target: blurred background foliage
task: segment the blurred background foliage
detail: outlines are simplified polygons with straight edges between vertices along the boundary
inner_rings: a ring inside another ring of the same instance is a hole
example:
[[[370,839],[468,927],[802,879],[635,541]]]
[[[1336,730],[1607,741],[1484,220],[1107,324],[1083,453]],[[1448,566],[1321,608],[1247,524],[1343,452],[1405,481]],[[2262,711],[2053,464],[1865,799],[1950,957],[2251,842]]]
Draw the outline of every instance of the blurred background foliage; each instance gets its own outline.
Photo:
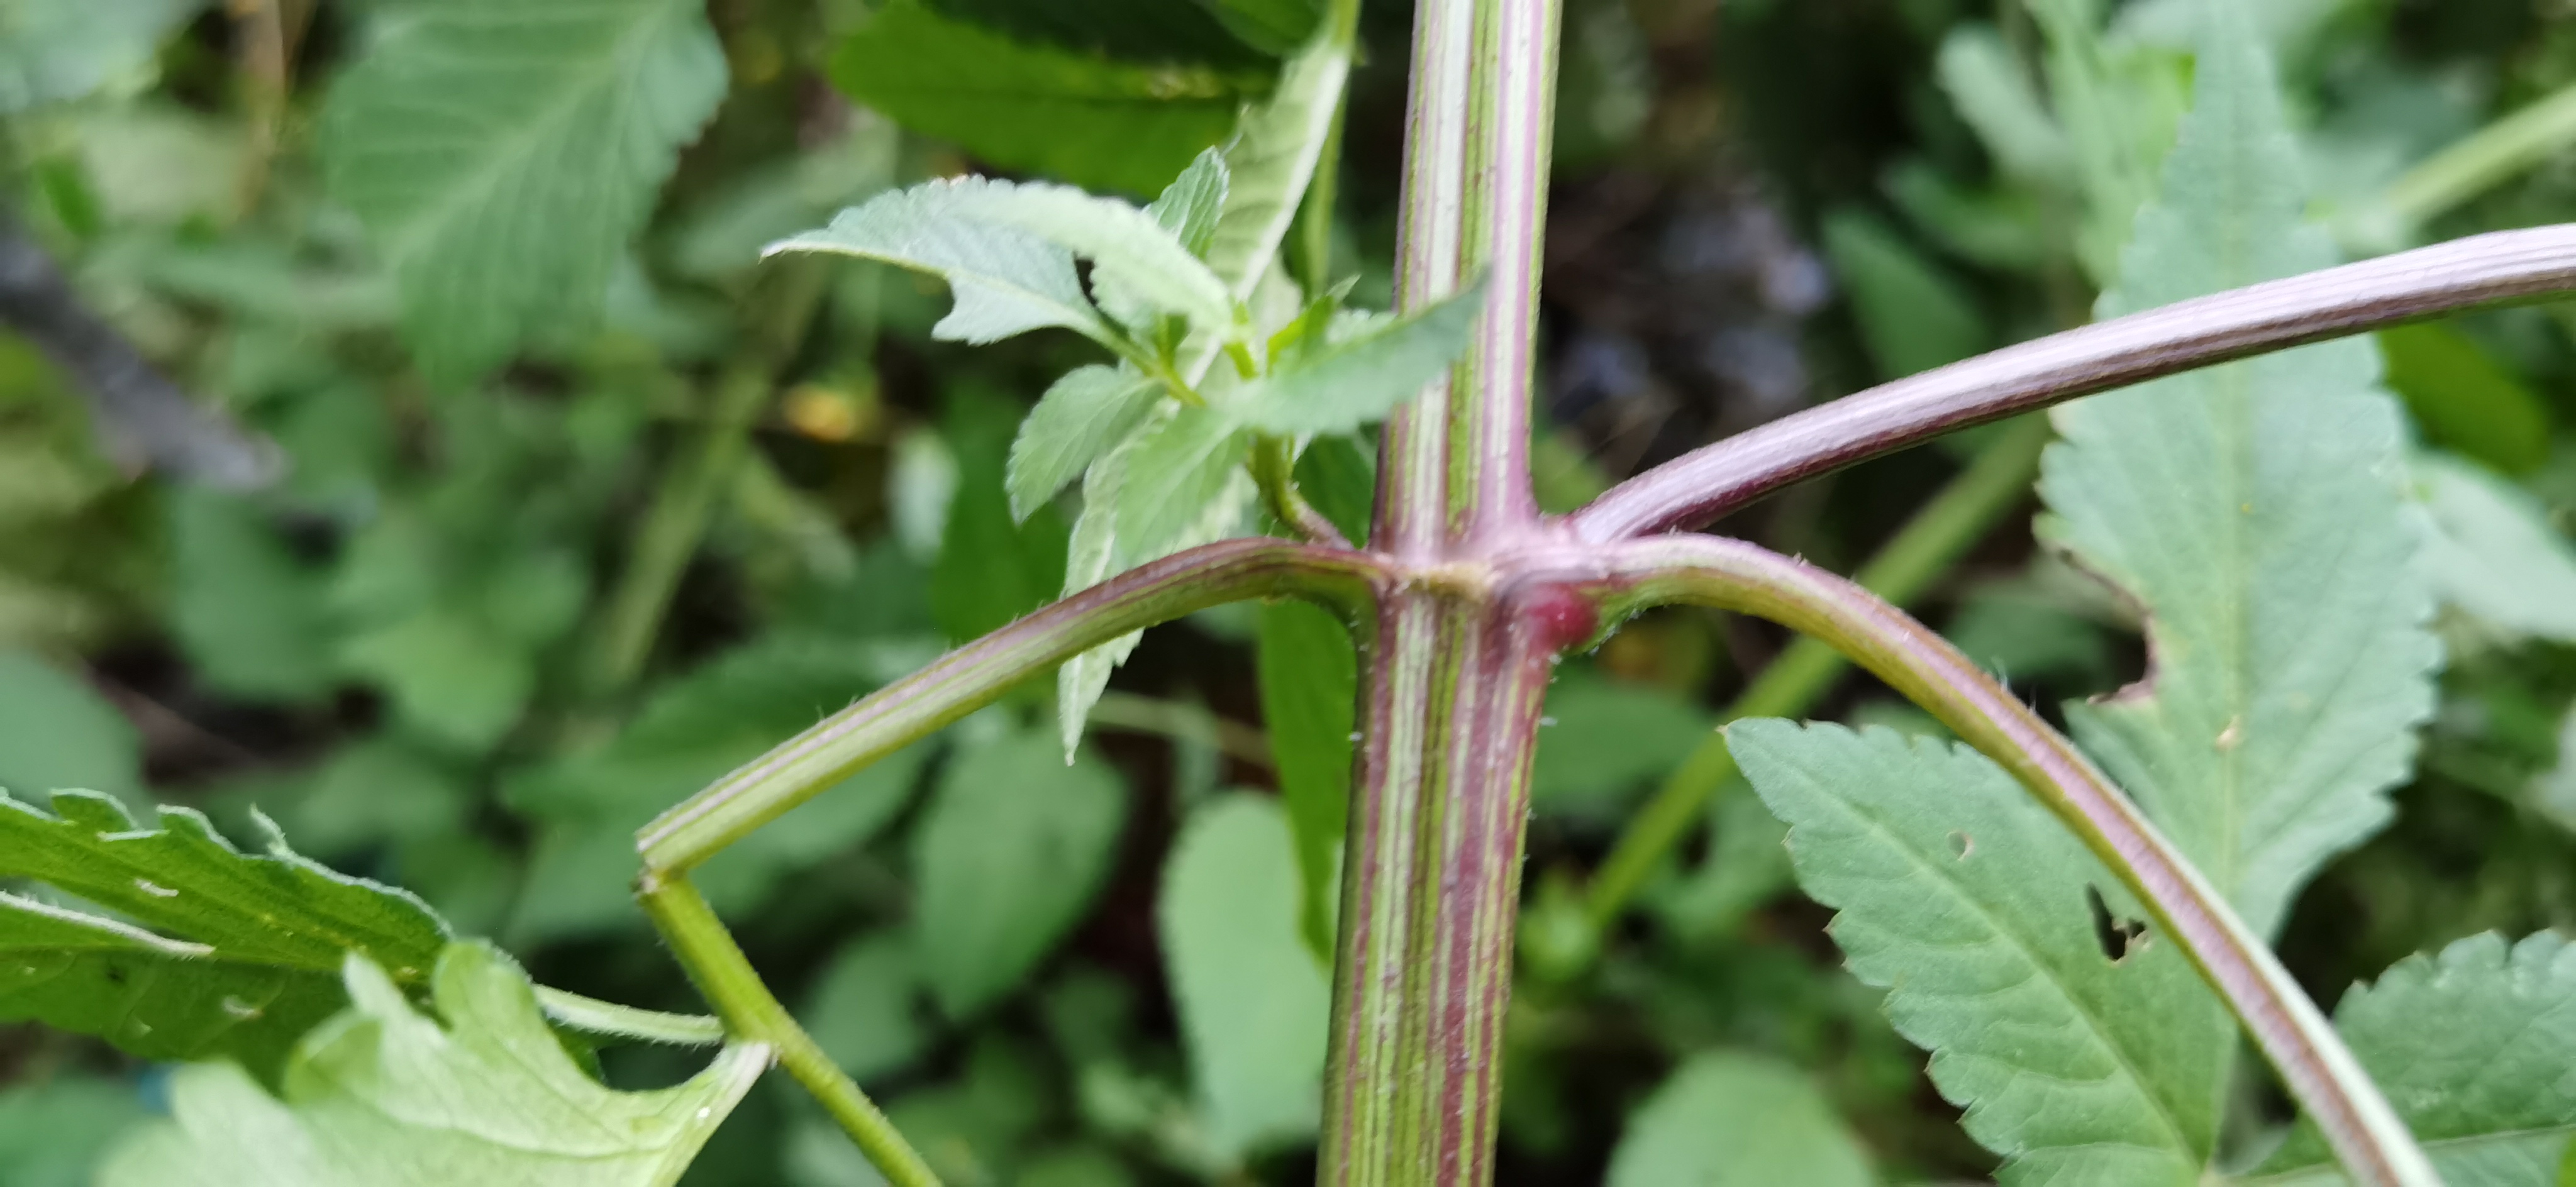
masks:
[[[696,1008],[626,893],[635,826],[771,743],[1054,595],[1066,564],[1066,517],[1013,522],[999,480],[1016,418],[1077,350],[1059,337],[971,351],[930,340],[939,288],[877,267],[758,263],[759,247],[884,188],[976,168],[1148,197],[1260,95],[1319,7],[1302,0],[619,0],[552,24],[530,56],[476,22],[512,0],[0,0],[0,174],[13,244],[57,260],[80,304],[245,436],[199,423],[205,451],[263,449],[230,472],[129,446],[155,434],[37,333],[0,333],[0,786],[33,803],[57,786],[202,807],[244,839],[256,808],[313,857],[420,892],[463,931],[497,937],[544,983],[643,1007]],[[1296,702],[1295,679],[1333,680],[1334,631],[1240,607],[1150,633],[1065,764],[1042,681],[821,798],[715,861],[701,882],[773,984],[954,1184],[1291,1183],[1309,1178],[1326,995],[1300,884],[1277,772],[1336,771],[1334,703]],[[1623,475],[1796,408],[2083,321],[2189,95],[2178,0],[1568,0],[1546,286],[1542,500],[1562,510]],[[1992,1172],[1790,883],[1780,828],[1706,751],[1729,705],[1937,729],[1867,680],[1843,680],[1761,623],[1661,612],[1563,669],[1538,760],[1523,981],[1513,1009],[1503,1183],[1962,1181]],[[2420,432],[2430,557],[2446,589],[2444,698],[2395,827],[2337,864],[2297,904],[2284,954],[2319,998],[2457,936],[2576,926],[2576,307],[2558,303],[2391,331],[2378,340]],[[2355,254],[2576,216],[2576,7],[2557,0],[2244,0],[2279,53],[2319,210]],[[2134,616],[2030,537],[2031,430],[2000,427],[1811,483],[1738,514],[1721,529],[1851,572],[1977,459],[1993,489],[1909,575],[1918,610],[2038,705],[2118,688],[2144,669]],[[83,1183],[94,1150],[158,1101],[162,1074],[82,1039],[0,1027],[0,1169],[19,1187]],[[1386,304],[1409,11],[1371,0],[1328,251],[1366,305]],[[834,1187],[877,1180],[801,1096],[767,1084],[724,1129],[686,1182]],[[623,1047],[599,1052],[613,1084],[672,1083],[694,1057]],[[1646,857],[1616,892],[1585,883],[1614,850]]]

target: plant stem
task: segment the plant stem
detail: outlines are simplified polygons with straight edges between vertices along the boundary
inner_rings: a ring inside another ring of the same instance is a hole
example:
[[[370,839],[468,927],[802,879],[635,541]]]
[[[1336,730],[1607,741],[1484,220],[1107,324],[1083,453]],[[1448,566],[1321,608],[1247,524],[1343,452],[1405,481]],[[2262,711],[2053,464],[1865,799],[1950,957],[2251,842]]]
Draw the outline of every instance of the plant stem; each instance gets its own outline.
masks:
[[[1348,549],[1351,545],[1334,524],[1313,507],[1296,489],[1293,477],[1293,461],[1287,440],[1264,434],[1256,440],[1250,467],[1269,513],[1308,543]]]
[[[1791,483],[1921,443],[1941,434],[2061,401],[2254,354],[2352,334],[2469,307],[2532,298],[2576,288],[2576,226],[2563,225],[2489,234],[2178,303],[2049,336],[1820,405],[1694,451],[1618,485],[1566,521],[1579,540],[1603,542],[1700,525]]]
[[[1527,461],[1536,301],[1559,9],[1555,0],[1423,0],[1418,5],[1397,280],[1399,309],[1414,310],[1457,290],[1472,273],[1490,271],[1494,285],[1465,361],[1389,422],[1381,441],[1381,493],[1372,546],[1415,572],[1380,603],[1366,663],[1341,904],[1319,1180],[1330,1187],[1477,1187],[1490,1181],[1531,762],[1544,689],[1558,653],[1591,635],[1590,607],[1548,589],[1500,591],[1489,560],[1540,535]]]
[[[710,907],[684,876],[647,874],[639,883],[637,897],[692,979],[738,1040],[769,1044],[781,1066],[817,1099],[893,1187],[938,1187],[940,1180],[860,1088],[825,1054],[770,992]]]
[[[803,338],[820,301],[825,273],[811,261],[788,259],[768,264],[747,315],[745,344],[722,373],[708,401],[701,430],[668,465],[651,504],[630,542],[624,569],[603,610],[590,675],[592,693],[611,697],[624,691],[643,670],[681,576],[699,548],[716,503],[733,482],[749,447],[751,430],[770,400],[777,376]]]
[[[605,1002],[542,985],[534,988],[539,1005],[549,1019],[562,1026],[590,1034],[685,1046],[707,1046],[722,1042],[727,1034],[720,1019],[639,1009]]]
[[[1901,608],[1915,600],[2008,512],[2026,499],[2051,431],[2045,417],[2031,416],[1990,445],[1923,508],[1854,577],[1861,587]],[[1667,778],[1653,799],[1630,821],[1593,880],[1585,899],[1586,917],[1596,939],[1623,913],[1647,879],[1700,820],[1711,798],[1737,772],[1722,731],[1714,732]],[[1848,665],[1830,645],[1802,636],[1769,665],[1720,716],[1720,722],[1752,717],[1798,717],[1811,709]]]
[[[1220,716],[1205,706],[1112,691],[1102,694],[1087,718],[1094,728],[1135,732],[1202,744],[1242,763],[1266,769],[1275,764],[1269,740],[1262,729]]]
[[[2356,1181],[2374,1187],[2436,1187],[2440,1182],[2412,1136],[2319,1010],[2221,895],[2075,746],[1935,633],[1843,578],[1741,541],[1687,535],[1629,542],[1607,555],[1591,549],[1568,559],[1567,576],[1601,591],[1611,617],[1649,605],[1683,602],[1754,614],[1822,639],[1908,697],[2001,766],[2072,830],[2139,899],[2162,934],[2172,939],[2228,1004]]]
[[[1041,609],[964,647],[820,722],[663,814],[637,834],[647,873],[667,875],[684,871],[857,770],[989,703],[1013,685],[1101,643],[1209,606],[1259,596],[1300,596],[1319,602],[1354,621],[1364,621],[1385,571],[1368,555],[1260,538],[1223,541],[1152,562]]]

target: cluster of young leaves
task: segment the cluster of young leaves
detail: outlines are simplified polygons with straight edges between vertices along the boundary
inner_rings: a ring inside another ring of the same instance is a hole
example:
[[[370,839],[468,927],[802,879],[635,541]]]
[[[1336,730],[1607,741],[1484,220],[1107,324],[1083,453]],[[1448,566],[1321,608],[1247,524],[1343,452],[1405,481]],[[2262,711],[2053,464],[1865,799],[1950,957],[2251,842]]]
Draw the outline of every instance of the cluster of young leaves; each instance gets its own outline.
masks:
[[[2368,343],[2314,347],[2077,402],[2054,414],[2062,440],[2047,455],[2039,534],[2141,607],[2153,661],[2146,680],[2111,699],[2065,707],[2075,736],[2259,931],[2277,932],[2297,891],[2329,860],[2387,825],[2386,791],[2406,778],[2435,694],[2429,570],[2419,556],[2403,423]],[[1753,722],[1729,729],[1729,745],[1767,804],[1786,821],[1800,883],[1839,913],[1834,934],[1863,980],[1886,986],[1897,1029],[1934,1052],[1930,1073],[1982,1143],[2006,1156],[2005,1181],[2201,1182],[2232,1167],[2222,1145],[2237,1038],[2233,1025],[2171,945],[2127,922],[2139,914],[2094,858],[2026,802],[1999,769],[1968,752],[1887,732]],[[2332,263],[2325,233],[2300,221],[2307,197],[2281,163],[2295,157],[2261,39],[2230,10],[2209,7],[2198,41],[2192,96],[2154,199],[2135,215],[2133,237],[2101,309],[2111,315]],[[2550,1105],[2554,1076],[2470,1069],[2511,973],[2462,957],[2456,993],[2495,1000],[2445,1024],[2408,1026],[2404,1038],[2363,1022],[2368,994],[2349,1000],[2340,1021],[2364,1064],[2398,1077],[2391,1099],[2430,1147],[2450,1181],[2553,1183],[2569,1113],[2538,1122],[2531,1150],[2490,1157],[2491,1135],[2523,1134]],[[2062,107],[2074,91],[2057,72],[2106,61],[2100,42],[2053,29],[2052,75]],[[2029,135],[2013,141],[1992,95],[1972,116],[2010,169],[2039,155]],[[2152,99],[2101,101],[2086,118],[2137,128],[2156,124]],[[1956,40],[1943,61],[1960,93],[1966,56],[1995,48]],[[2120,171],[2087,168],[2099,204]],[[2472,1082],[2493,1101],[2531,1102],[2529,1110],[2465,1102]]]

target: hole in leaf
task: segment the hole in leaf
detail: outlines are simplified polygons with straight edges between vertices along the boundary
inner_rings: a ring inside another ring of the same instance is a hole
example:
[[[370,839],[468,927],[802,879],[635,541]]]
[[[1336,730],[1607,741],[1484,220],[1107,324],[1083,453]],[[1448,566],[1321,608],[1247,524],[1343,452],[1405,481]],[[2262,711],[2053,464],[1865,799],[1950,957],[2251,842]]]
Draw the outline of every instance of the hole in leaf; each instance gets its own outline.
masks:
[[[1963,831],[1953,831],[1948,834],[1948,841],[1955,858],[1963,860],[1972,854],[1974,847],[1973,837]]]
[[[2106,958],[2116,964],[2140,946],[2148,927],[2143,921],[2119,918],[2113,914],[2097,887],[2088,885],[2086,893],[2097,940]]]

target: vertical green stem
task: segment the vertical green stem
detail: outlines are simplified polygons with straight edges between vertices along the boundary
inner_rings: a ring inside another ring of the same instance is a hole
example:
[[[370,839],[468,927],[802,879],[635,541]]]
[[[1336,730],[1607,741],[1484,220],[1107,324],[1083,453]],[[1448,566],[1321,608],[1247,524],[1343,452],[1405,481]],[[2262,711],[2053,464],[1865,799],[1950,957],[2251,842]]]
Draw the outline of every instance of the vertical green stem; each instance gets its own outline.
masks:
[[[670,463],[629,545],[625,568],[602,613],[592,661],[591,691],[604,696],[621,692],[641,673],[681,576],[700,546],[715,505],[737,474],[749,446],[751,429],[769,403],[777,375],[803,337],[821,298],[823,272],[807,260],[772,261],[750,306],[745,343],[719,377],[707,405],[703,428]]]
[[[939,1179],[917,1152],[913,1150],[863,1091],[823,1052],[768,989],[704,899],[682,875],[646,875],[638,884],[638,898],[691,977],[736,1038],[771,1045],[779,1064],[817,1099],[893,1187],[939,1187]]]
[[[1910,604],[2027,495],[2051,432],[2045,415],[2028,415],[1990,445],[1926,505],[1854,577],[1860,586],[1900,607]],[[1667,778],[1652,800],[1630,821],[1596,875],[1586,897],[1586,917],[1596,937],[1615,922],[1647,880],[1702,817],[1711,798],[1737,772],[1722,732],[1714,732]],[[1849,665],[1839,652],[1812,637],[1801,637],[1764,670],[1721,715],[1721,722],[1748,717],[1797,717],[1810,710]]]

